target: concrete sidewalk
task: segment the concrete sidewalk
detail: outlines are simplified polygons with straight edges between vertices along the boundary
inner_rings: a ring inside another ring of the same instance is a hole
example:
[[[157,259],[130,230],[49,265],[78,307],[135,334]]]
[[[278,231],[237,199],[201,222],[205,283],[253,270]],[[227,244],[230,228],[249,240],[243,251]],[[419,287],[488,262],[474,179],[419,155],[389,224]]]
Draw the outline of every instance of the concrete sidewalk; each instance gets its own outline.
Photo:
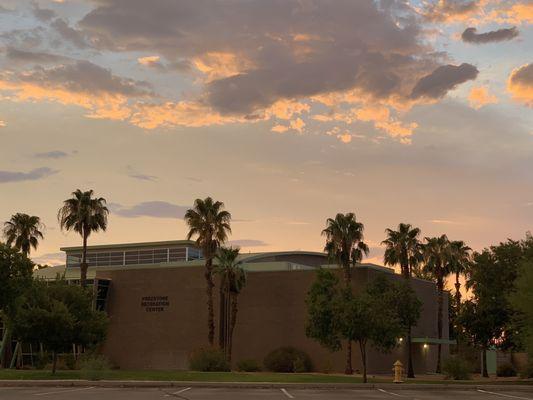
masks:
[[[94,387],[117,388],[162,388],[177,387],[212,388],[238,388],[261,389],[280,388],[333,390],[338,389],[353,389],[416,390],[467,390],[516,391],[533,393],[533,384],[489,384],[449,383],[432,384],[422,383],[405,383],[401,384],[385,383],[303,383],[239,382],[202,382],[180,381],[132,381],[110,380],[91,381],[85,380],[0,380],[0,387]]]

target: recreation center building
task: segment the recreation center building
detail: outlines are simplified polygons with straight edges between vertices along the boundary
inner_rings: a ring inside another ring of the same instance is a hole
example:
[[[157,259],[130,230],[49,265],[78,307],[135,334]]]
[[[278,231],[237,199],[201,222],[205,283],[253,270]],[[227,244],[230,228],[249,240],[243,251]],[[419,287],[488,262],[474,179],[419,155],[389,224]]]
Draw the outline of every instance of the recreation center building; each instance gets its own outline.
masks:
[[[175,241],[98,245],[88,247],[88,278],[94,285],[96,292],[96,306],[106,311],[111,319],[108,334],[102,351],[114,364],[123,369],[188,369],[188,357],[191,351],[207,345],[207,310],[203,258],[194,241],[177,240]],[[241,254],[239,260],[247,275],[247,284],[239,296],[239,310],[234,334],[232,359],[234,363],[246,359],[254,359],[261,363],[267,353],[280,346],[295,346],[311,355],[315,371],[343,372],[345,363],[345,351],[330,352],[305,335],[306,309],[306,295],[316,276],[315,270],[321,267],[335,268],[324,253],[305,251],[284,251]],[[413,277],[413,287],[423,304],[422,316],[412,332],[415,373],[434,372],[436,365],[437,344],[442,343],[444,358],[448,353],[450,341],[448,337],[448,314],[443,312],[443,339],[437,339],[437,295],[434,283]],[[66,265],[46,268],[34,272],[40,278],[53,279],[59,274],[72,281],[80,280],[81,247],[60,248],[66,253]],[[382,354],[368,347],[368,373],[389,373],[395,360],[405,360],[405,339],[399,338],[399,346],[389,354]],[[392,269],[363,262],[354,268],[352,277],[355,290],[361,290],[368,281],[380,274],[394,280],[404,279]],[[353,356],[354,370],[362,370],[358,347],[354,347]],[[218,281],[215,292],[215,319],[218,324]],[[448,308],[445,295],[444,311]]]

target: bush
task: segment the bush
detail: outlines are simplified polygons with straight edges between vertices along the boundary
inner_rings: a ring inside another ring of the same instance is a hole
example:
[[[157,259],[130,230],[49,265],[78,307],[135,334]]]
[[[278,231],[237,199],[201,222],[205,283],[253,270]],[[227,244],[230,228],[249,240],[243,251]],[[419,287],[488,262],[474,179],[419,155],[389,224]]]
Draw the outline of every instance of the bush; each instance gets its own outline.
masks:
[[[198,371],[206,372],[225,371],[230,371],[230,367],[226,359],[225,354],[221,350],[213,348],[200,348],[192,352],[189,357],[189,366],[191,370]]]
[[[74,354],[70,353],[69,353],[64,356],[65,367],[66,366],[69,370],[73,370],[76,369],[77,363]]]
[[[38,353],[36,356],[35,362],[34,364],[36,369],[41,370],[45,369],[46,367],[49,363],[51,359],[50,353],[46,352],[42,352],[44,353]]]
[[[504,363],[506,364],[499,365],[497,369],[497,376],[500,377],[513,377],[517,376],[517,372],[513,365],[509,363]]]
[[[528,379],[529,378],[533,378],[533,360],[530,359],[524,367],[524,368],[521,369],[520,374],[521,377],[524,378]]]
[[[261,371],[261,367],[259,363],[256,360],[252,359],[246,359],[238,362],[237,367],[238,371],[247,372],[256,372]]]
[[[284,347],[281,347],[274,350],[265,357],[264,362],[265,369],[274,372],[284,372],[288,373],[297,372],[308,372],[312,370],[312,365],[310,357],[304,352],[293,347],[288,346]]]
[[[105,356],[96,354],[89,354],[83,356],[80,360],[80,374],[83,379],[92,380],[99,380],[105,377],[106,373],[111,369],[111,365],[109,361]]]
[[[442,366],[442,370],[446,377],[446,379],[461,380],[466,380],[470,379],[471,365],[466,361],[456,356],[452,356],[446,359],[445,359]]]

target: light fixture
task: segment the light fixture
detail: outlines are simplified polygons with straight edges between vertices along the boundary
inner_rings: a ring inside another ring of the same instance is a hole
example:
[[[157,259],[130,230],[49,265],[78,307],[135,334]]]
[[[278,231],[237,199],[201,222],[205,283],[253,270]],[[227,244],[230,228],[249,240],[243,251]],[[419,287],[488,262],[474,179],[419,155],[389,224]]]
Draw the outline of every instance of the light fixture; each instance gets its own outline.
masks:
[[[424,349],[428,349],[428,347],[429,347],[427,343],[424,343],[423,347]]]
[[[403,338],[401,336],[399,339],[398,337],[398,342],[401,343],[403,342]]]

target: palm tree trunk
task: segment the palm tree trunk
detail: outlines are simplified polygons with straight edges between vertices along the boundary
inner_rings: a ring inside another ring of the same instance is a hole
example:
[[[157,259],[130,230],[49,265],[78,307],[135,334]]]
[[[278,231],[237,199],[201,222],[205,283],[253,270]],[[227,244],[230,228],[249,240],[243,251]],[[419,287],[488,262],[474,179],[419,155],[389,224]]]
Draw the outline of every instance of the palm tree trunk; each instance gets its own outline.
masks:
[[[225,322],[227,317],[226,314],[226,299],[225,292],[226,288],[225,285],[224,278],[221,278],[219,293],[219,347],[224,350],[225,348],[225,343],[226,339],[225,334]]]
[[[488,374],[487,363],[487,350],[485,346],[484,345],[482,352],[482,376],[486,378],[490,377],[489,376]]]
[[[456,308],[458,314],[460,308],[461,302],[460,284],[459,279],[460,275],[459,272],[456,272],[456,276],[455,289],[456,290],[455,294]]]
[[[360,348],[362,361],[363,369],[363,383],[367,383],[367,369],[366,350],[366,343],[362,341],[359,341]]]
[[[234,329],[236,325],[237,316],[238,310],[238,295],[239,294],[235,293],[231,295],[231,321],[229,335],[228,361],[232,362],[231,361],[232,351],[233,337]]]
[[[205,277],[207,286],[206,289],[207,298],[208,314],[208,341],[210,346],[213,346],[214,342],[215,330],[214,316],[213,295],[214,282],[213,281],[212,272],[213,268],[212,263],[212,258],[206,258],[205,269]]]
[[[412,328],[409,324],[407,331],[407,342],[406,346],[407,352],[407,363],[408,367],[407,378],[415,378],[414,370],[413,366],[412,357],[412,345],[411,341],[412,333]],[[410,284],[411,270],[409,264],[402,269],[405,271],[404,277],[409,285]]]
[[[443,326],[442,322],[443,312],[443,287],[444,283],[440,271],[437,278],[438,300],[438,306],[437,325],[438,333],[437,331],[439,341],[438,346],[436,373],[441,373],[441,361],[442,345],[440,341],[442,338],[442,330]]]
[[[88,265],[87,260],[87,240],[88,238],[86,233],[84,230],[83,237],[83,238],[82,261],[80,267],[80,283],[83,288],[87,287],[86,286],[87,274]]]
[[[352,361],[352,344],[351,340],[348,340],[346,350],[347,350],[346,355],[346,361],[345,374],[347,375],[351,375],[353,374]]]

